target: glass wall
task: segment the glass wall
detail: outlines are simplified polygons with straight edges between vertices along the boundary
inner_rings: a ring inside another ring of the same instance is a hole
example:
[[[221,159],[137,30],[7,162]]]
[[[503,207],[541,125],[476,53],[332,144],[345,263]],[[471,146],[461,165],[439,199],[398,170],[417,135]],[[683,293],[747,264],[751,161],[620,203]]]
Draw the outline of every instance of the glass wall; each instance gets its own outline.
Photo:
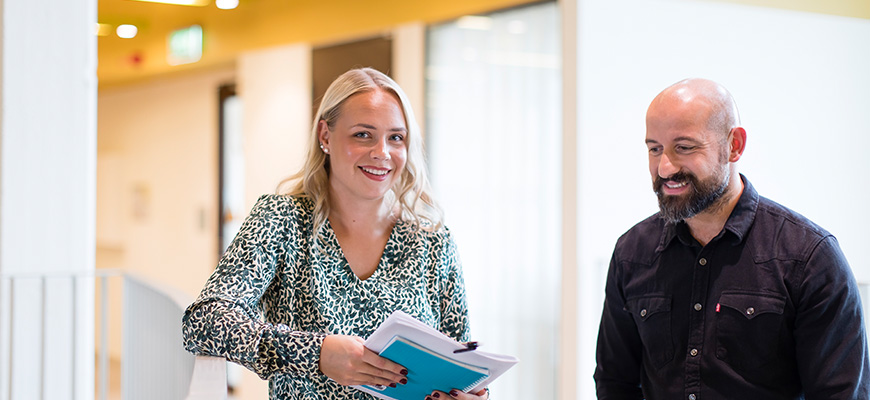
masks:
[[[434,189],[446,215],[446,224],[454,233],[462,259],[469,297],[473,340],[482,341],[482,350],[515,355],[522,361],[492,386],[495,399],[555,399],[559,303],[561,204],[561,66],[558,7],[554,1],[490,14],[466,17],[428,29],[426,80],[426,134]]]

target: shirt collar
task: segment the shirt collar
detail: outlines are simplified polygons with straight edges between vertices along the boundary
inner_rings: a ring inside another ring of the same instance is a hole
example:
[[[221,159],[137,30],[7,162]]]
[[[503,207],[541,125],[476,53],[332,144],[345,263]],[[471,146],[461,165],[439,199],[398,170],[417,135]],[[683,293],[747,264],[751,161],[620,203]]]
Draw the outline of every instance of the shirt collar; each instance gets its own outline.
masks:
[[[713,239],[714,241],[724,237],[726,233],[731,233],[735,243],[740,243],[748,232],[755,218],[759,201],[759,195],[752,185],[744,175],[740,173],[740,177],[744,185],[743,191],[734,209],[725,224],[722,232]],[[675,238],[679,239],[684,245],[694,245],[696,242],[691,236],[688,226],[683,220],[675,224],[673,223],[665,223],[663,230],[662,238],[656,251],[660,252],[667,248]]]

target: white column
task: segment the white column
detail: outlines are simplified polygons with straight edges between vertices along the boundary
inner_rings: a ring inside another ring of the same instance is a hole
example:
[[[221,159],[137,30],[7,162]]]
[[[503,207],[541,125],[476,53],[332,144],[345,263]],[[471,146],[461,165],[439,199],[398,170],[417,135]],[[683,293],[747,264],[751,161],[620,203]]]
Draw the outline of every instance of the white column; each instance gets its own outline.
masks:
[[[5,275],[92,271],[94,267],[96,124],[96,0],[0,0],[0,170],[0,274]],[[32,279],[15,286],[13,299],[6,280],[0,288],[0,399],[93,399],[93,292],[89,290],[72,291],[70,280],[60,284],[56,279],[46,279],[43,293],[42,279]]]
[[[305,44],[298,44],[245,53],[240,56],[238,66],[238,93],[242,100],[243,116],[242,126],[244,138],[245,168],[245,203],[248,211],[260,195],[275,192],[276,186],[280,181],[298,171],[303,163],[312,124],[311,77],[311,47]]]

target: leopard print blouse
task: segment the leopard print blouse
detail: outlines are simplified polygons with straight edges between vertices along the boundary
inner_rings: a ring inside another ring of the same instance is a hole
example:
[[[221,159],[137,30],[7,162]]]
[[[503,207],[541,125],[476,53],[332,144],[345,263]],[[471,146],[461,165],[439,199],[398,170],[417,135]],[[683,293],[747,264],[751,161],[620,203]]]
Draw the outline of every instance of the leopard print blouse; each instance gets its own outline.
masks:
[[[328,221],[317,233],[313,232],[313,203],[307,198],[264,194],[258,201],[195,302],[188,307],[183,318],[183,341],[186,349],[197,354],[220,356],[243,365],[269,381],[270,400],[307,399],[374,399],[369,394],[338,384],[318,371],[319,356],[323,338],[329,334],[355,335],[366,339],[393,310],[401,310],[432,326],[458,341],[467,341],[469,333],[465,292],[459,258],[450,232],[445,228],[434,232],[418,229],[409,221],[398,221],[391,233],[376,271],[367,280],[361,280],[351,271]]]

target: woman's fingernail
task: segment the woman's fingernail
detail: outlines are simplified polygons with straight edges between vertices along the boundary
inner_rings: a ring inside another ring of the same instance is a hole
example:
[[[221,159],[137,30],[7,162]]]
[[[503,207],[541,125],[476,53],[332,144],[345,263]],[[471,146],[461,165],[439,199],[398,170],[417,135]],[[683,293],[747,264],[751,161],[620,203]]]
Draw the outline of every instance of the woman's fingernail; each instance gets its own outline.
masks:
[[[404,376],[408,375],[408,370],[406,369],[402,369],[400,372],[401,375],[406,375]]]
[[[440,397],[440,393],[435,392],[432,396],[435,398],[439,398]]]
[[[398,382],[403,385],[407,384],[408,380],[404,378],[403,378]]]
[[[449,392],[451,396],[456,397],[458,396],[459,392],[455,389],[454,389]]]
[[[390,385],[389,386],[393,388],[396,388],[397,387],[396,383],[390,383]]]

